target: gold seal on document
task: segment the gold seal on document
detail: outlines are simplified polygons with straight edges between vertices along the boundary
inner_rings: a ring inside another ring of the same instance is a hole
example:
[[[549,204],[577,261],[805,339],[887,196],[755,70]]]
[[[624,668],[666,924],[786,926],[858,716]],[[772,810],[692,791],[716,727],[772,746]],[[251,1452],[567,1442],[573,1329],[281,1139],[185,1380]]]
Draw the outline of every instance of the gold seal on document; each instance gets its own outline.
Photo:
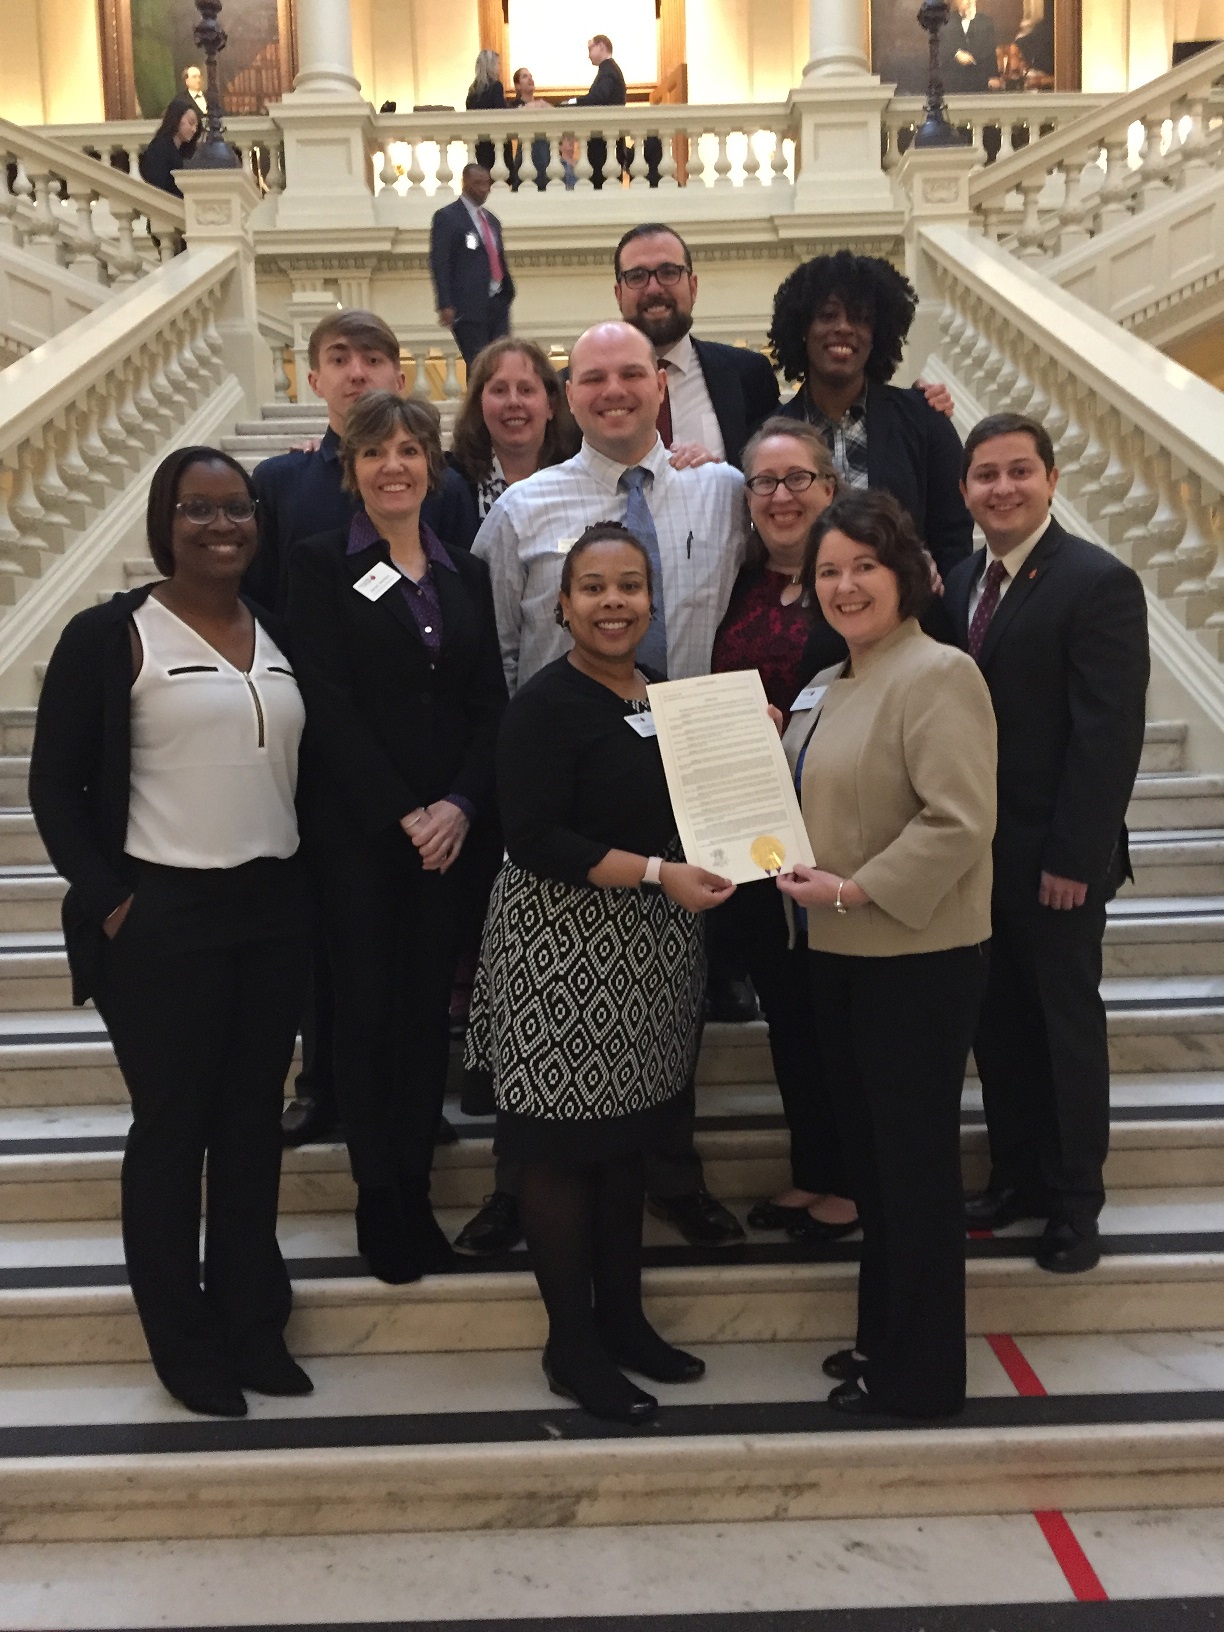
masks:
[[[768,873],[775,873],[781,870],[785,854],[785,846],[781,840],[771,835],[765,835],[755,838],[750,847],[750,857],[755,864]]]

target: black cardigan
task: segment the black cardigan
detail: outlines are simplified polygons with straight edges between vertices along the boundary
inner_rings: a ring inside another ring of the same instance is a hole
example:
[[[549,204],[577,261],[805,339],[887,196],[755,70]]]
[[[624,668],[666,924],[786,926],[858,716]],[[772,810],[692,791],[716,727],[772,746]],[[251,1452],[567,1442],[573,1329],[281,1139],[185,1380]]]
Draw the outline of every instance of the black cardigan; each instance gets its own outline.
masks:
[[[132,879],[124,852],[128,821],[131,767],[130,741],[132,662],[129,628],[132,612],[144,602],[153,586],[145,585],[75,615],[64,629],[50,658],[39,702],[29,780],[31,805],[38,830],[53,864],[70,886],[63,903],[62,919],[76,1005],[93,995],[104,937],[103,922],[132,892]],[[292,659],[283,623],[248,601],[252,612],[283,652]]]
[[[443,641],[433,661],[398,586],[371,602],[352,588],[378,561],[389,562],[389,550],[382,539],[349,556],[347,527],[302,541],[289,556],[288,617],[294,641],[295,667],[307,707],[316,776],[303,807],[303,836],[324,844],[357,844],[396,825],[410,810],[456,793],[472,802],[479,818],[493,819],[494,746],[507,696],[487,565],[464,551],[447,551],[456,570],[436,569],[433,575],[442,607]]]

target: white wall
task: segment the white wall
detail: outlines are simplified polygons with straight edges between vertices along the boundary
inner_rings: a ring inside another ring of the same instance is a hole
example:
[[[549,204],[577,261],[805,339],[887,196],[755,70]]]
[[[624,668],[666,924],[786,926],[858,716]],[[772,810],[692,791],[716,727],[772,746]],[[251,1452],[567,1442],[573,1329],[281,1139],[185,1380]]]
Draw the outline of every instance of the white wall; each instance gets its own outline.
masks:
[[[808,0],[688,0],[686,26],[690,101],[700,103],[783,100],[790,88],[799,82],[807,56],[809,16]]]

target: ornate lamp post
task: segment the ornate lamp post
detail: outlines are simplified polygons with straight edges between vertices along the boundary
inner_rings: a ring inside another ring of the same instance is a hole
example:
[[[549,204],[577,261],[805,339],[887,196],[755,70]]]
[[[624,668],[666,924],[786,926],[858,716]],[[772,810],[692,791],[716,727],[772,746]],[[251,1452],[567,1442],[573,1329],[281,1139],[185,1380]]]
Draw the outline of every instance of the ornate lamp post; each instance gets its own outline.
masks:
[[[218,19],[222,8],[222,0],[194,0],[201,19],[194,28],[194,40],[204,53],[206,68],[206,94],[207,110],[203,137],[186,168],[200,168],[230,169],[239,167],[241,161],[224,139],[217,57],[227,44],[227,36]]]
[[[924,0],[916,19],[929,36],[929,59],[927,95],[923,122],[916,131],[913,146],[918,147],[939,147],[968,145],[971,139],[970,133],[949,124],[944,97],[944,88],[939,62],[941,32],[948,22],[950,11],[948,0]]]

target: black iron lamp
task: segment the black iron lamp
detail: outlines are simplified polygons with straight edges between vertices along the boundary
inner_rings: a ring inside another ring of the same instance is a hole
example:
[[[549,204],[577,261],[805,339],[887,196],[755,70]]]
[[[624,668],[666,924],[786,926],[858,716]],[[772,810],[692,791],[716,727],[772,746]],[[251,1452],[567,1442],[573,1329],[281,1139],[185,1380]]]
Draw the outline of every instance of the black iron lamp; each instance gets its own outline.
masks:
[[[948,0],[924,0],[916,17],[920,27],[927,32],[929,44],[928,87],[923,122],[916,130],[913,145],[919,148],[944,147],[969,145],[972,139],[969,131],[955,127],[948,120],[939,61],[941,32],[949,20],[950,10]]]
[[[226,46],[227,36],[219,21],[223,0],[194,0],[200,19],[194,29],[194,40],[204,54],[206,69],[206,103],[205,128],[193,156],[187,163],[186,168],[232,169],[240,167],[240,160],[224,138],[217,56]]]

